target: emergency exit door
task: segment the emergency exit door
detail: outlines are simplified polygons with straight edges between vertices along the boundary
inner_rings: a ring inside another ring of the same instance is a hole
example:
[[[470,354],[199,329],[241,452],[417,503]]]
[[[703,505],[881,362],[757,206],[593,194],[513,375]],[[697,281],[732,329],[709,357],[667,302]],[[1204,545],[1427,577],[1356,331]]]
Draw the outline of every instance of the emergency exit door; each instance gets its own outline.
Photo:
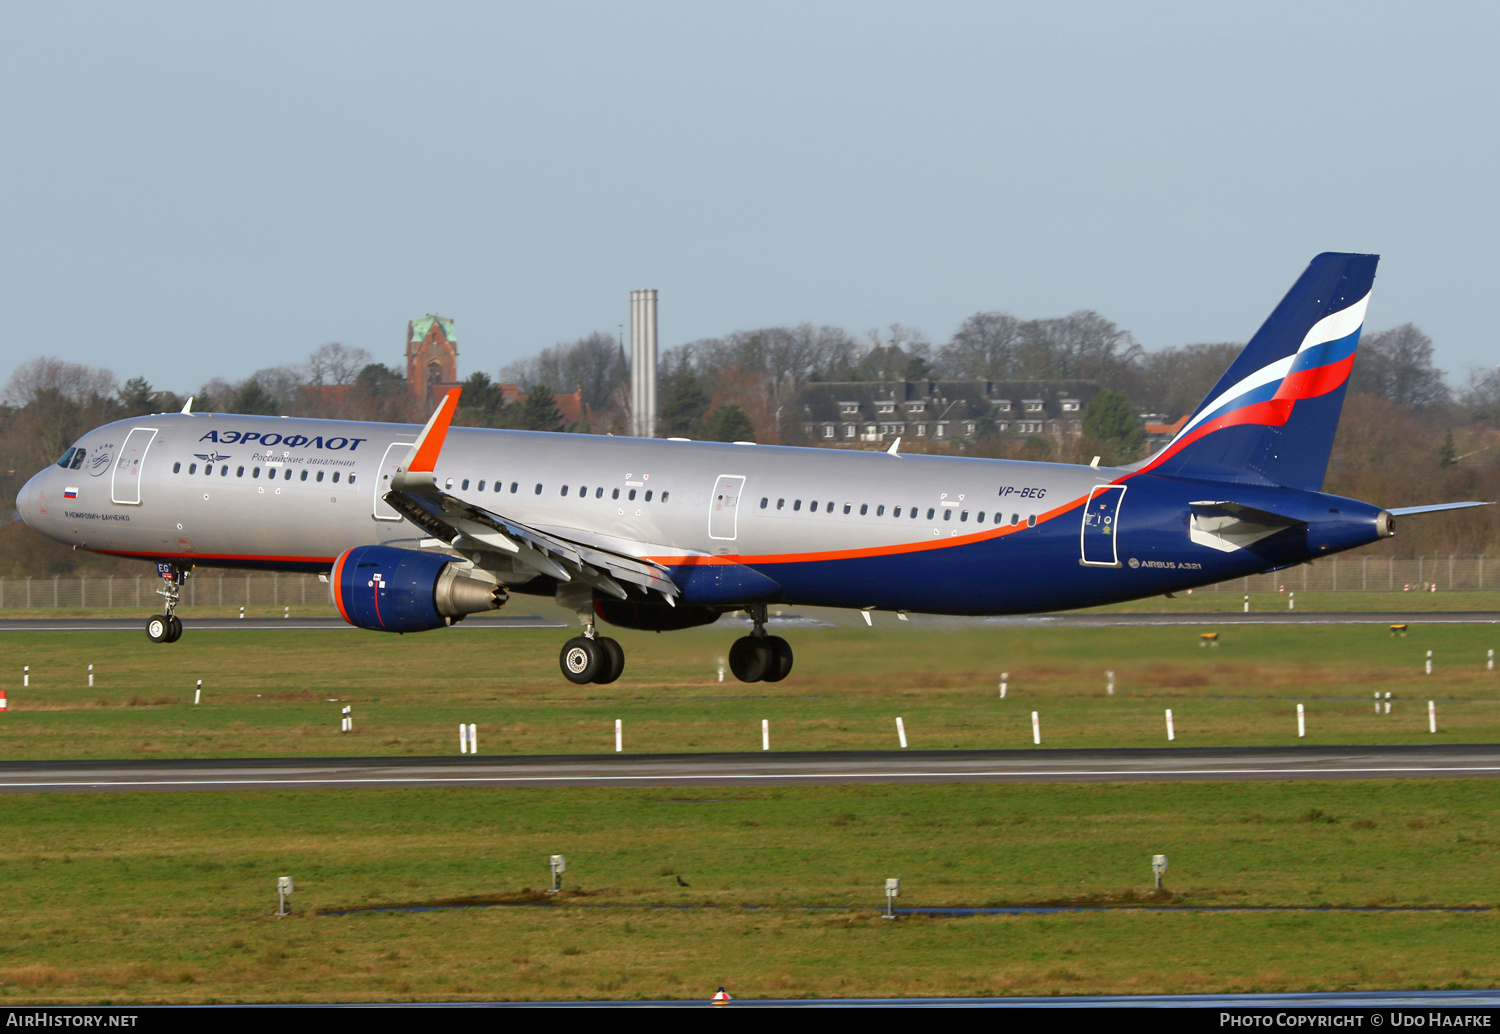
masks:
[[[1081,565],[1120,567],[1118,556],[1118,534],[1120,505],[1127,486],[1120,485],[1096,486],[1091,492],[1085,508],[1081,536]]]
[[[737,536],[737,514],[740,497],[746,477],[737,475],[720,475],[717,479],[710,501],[709,538],[719,540],[734,540]]]

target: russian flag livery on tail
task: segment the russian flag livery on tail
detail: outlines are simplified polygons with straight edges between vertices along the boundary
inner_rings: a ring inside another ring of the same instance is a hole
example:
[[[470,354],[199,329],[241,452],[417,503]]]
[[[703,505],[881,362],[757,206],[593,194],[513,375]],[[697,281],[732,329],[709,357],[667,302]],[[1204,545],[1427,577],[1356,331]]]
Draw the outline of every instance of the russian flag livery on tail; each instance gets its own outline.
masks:
[[[1151,472],[1317,490],[1321,489],[1374,278],[1378,256],[1328,253],[1317,256],[1173,440],[1139,469]]]
[[[745,612],[753,628],[728,649],[729,667],[742,682],[779,681],[793,670],[791,644],[766,630],[771,605],[845,607],[873,613],[1018,614],[1140,599],[1303,563],[1393,535],[1397,516],[1486,504],[1471,502],[1389,509],[1321,491],[1374,277],[1377,256],[1327,253],[1316,257],[1174,438],[1153,457],[1121,468],[843,450],[713,443],[451,427],[459,392],[451,391],[424,426],[184,412],[121,421],[90,432],[21,490],[16,507],[31,528],[75,547],[156,562],[165,612],[147,621],[148,636],[164,644],[180,637],[180,587],[200,566],[322,572],[339,615],[358,628],[399,633],[437,630],[504,606],[512,593],[546,596],[577,615],[582,629],[559,650],[560,673],[573,683],[611,684],[624,672],[625,652],[600,624],[661,631],[711,624],[728,612]],[[66,484],[86,458],[102,479],[99,491]],[[73,504],[48,510],[47,491]]]

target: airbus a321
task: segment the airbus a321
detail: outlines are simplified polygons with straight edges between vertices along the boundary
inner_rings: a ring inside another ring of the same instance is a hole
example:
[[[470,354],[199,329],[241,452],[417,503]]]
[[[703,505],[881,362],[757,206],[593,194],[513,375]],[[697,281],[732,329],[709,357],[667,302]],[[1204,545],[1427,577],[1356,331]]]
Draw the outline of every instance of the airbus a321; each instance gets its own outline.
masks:
[[[321,573],[342,618],[361,628],[401,633],[438,629],[503,606],[512,592],[548,596],[579,615],[583,631],[560,649],[561,673],[574,683],[612,683],[623,674],[625,653],[598,623],[660,631],[710,624],[729,612],[747,611],[754,629],[731,645],[729,666],[741,682],[780,681],[793,669],[791,645],[766,631],[767,606],[785,604],[953,615],[1002,615],[1075,608],[1160,595],[1307,562],[1392,536],[1397,516],[1484,503],[1458,503],[1390,509],[1320,491],[1377,266],[1377,256],[1327,253],[1317,256],[1173,439],[1142,462],[1118,468],[934,456],[450,427],[459,392],[450,392],[425,426],[191,412],[128,419],[94,429],[27,483],[17,500],[20,515],[36,531],[81,549],[157,562],[165,611],[146,622],[152,640],[174,642],[183,631],[175,612],[184,580],[203,566]]]

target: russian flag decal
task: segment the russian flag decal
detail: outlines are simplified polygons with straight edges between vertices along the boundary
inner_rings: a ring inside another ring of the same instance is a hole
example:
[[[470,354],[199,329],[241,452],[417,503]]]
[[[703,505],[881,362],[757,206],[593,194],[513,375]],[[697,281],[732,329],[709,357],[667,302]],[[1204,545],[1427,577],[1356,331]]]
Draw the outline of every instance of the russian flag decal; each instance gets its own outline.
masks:
[[[69,500],[76,499],[78,491],[77,487],[65,487],[64,494],[64,498]]]

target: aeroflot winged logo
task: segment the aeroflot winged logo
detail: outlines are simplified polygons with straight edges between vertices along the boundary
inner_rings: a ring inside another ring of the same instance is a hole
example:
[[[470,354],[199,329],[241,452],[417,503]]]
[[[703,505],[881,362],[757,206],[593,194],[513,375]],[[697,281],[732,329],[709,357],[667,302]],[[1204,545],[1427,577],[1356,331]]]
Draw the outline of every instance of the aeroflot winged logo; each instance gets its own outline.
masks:
[[[273,432],[266,433],[234,430],[211,430],[200,438],[200,442],[209,441],[221,444],[244,444],[257,443],[266,447],[284,446],[291,449],[310,448],[322,450],[337,450],[357,451],[358,445],[370,439],[355,437],[331,436],[310,436],[299,434],[284,435]]]
[[[1279,427],[1288,421],[1296,402],[1331,393],[1345,384],[1351,369],[1370,294],[1352,305],[1321,319],[1310,328],[1296,352],[1277,360],[1248,375],[1204,404],[1156,459],[1145,469],[1152,469],[1188,445],[1222,428],[1246,424]]]
[[[231,454],[221,454],[216,451],[204,454],[194,454],[195,458],[211,463],[219,462],[231,458]]]

